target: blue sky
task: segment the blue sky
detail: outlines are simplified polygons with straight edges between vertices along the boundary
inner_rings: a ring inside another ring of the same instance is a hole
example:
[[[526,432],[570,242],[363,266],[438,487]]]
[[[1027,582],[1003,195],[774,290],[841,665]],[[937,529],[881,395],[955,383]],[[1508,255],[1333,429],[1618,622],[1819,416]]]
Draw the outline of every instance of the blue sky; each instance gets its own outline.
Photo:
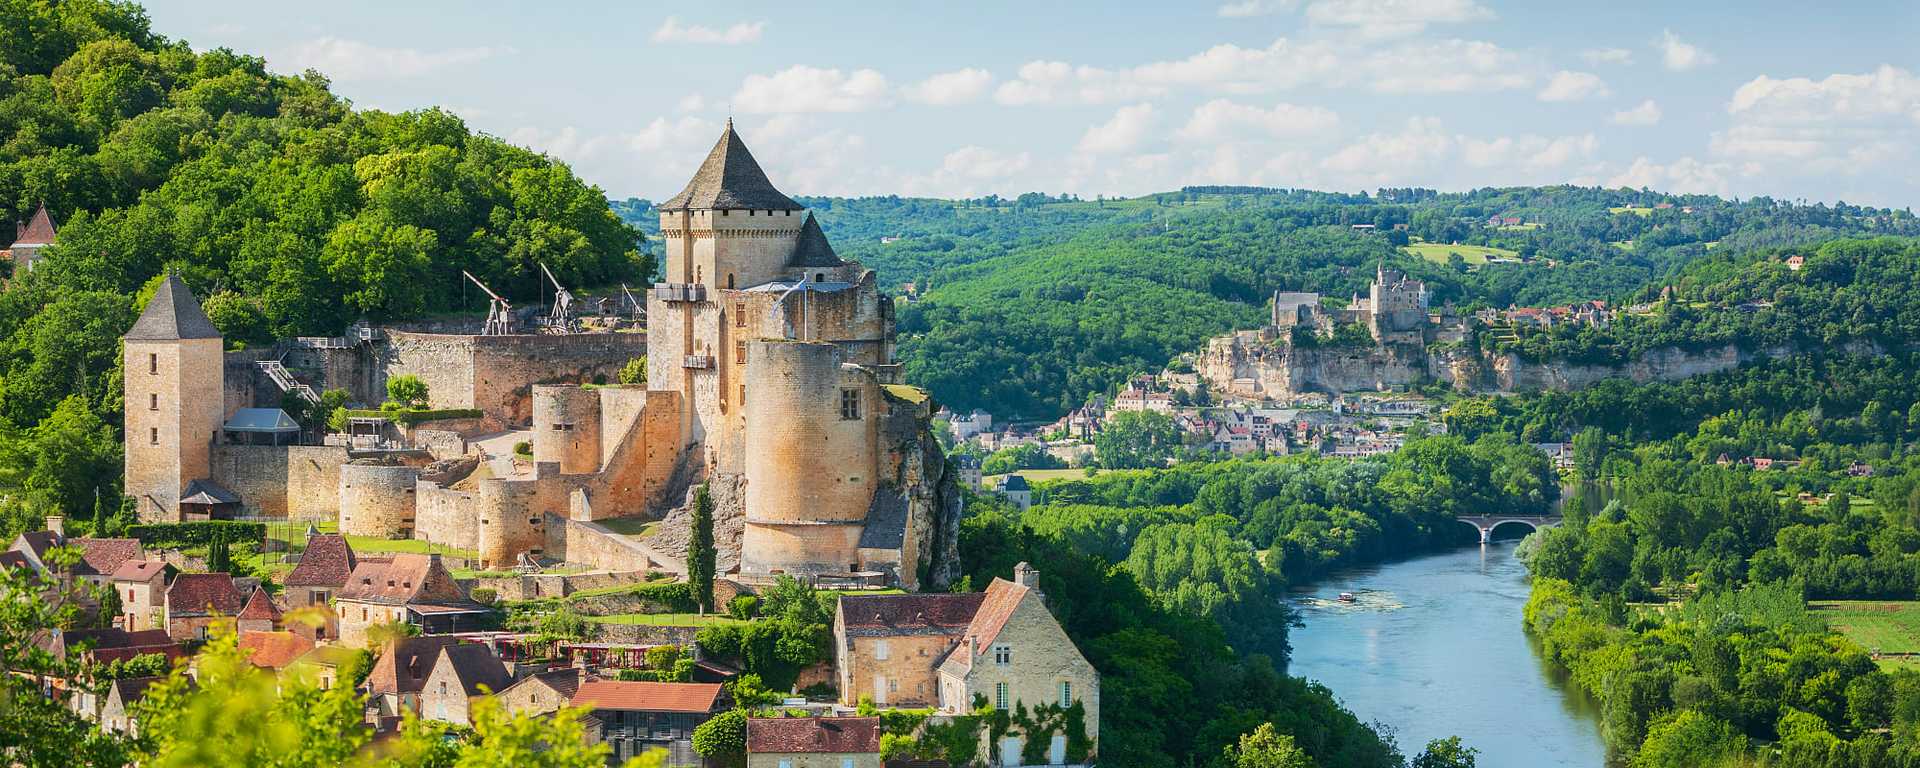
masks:
[[[1353,191],[1385,186],[1470,187],[1567,182],[1906,207],[1920,199],[1920,3],[1883,2],[1823,8],[1805,2],[1548,4],[1465,0],[1233,0],[1195,3],[1047,2],[726,4],[446,2],[147,0],[156,30],[202,49],[219,46],[264,55],[275,71],[321,70],[357,105],[394,110],[440,105],[459,113],[475,128],[559,157],[613,195],[662,199],[679,190],[729,114],[778,185],[791,194],[1013,195],[1022,192],[1134,195],[1192,184],[1255,184]]]

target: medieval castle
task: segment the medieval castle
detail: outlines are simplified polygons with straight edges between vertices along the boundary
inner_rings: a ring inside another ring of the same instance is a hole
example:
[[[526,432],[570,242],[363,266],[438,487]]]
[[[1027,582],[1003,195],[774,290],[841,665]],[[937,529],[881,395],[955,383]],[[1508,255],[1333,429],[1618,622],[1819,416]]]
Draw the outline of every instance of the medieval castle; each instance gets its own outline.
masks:
[[[143,521],[235,516],[337,521],[341,533],[428,541],[475,552],[480,569],[561,560],[620,570],[683,570],[685,509],[695,483],[712,489],[723,568],[750,582],[781,574],[905,586],[944,586],[953,566],[960,491],[928,426],[935,405],[924,391],[899,382],[892,302],[877,289],[873,272],[838,256],[810,213],[772,185],[730,124],[683,191],[659,206],[666,279],[647,292],[645,332],[447,333],[356,326],[346,337],[291,339],[264,351],[230,352],[185,284],[169,276],[125,337],[126,493],[137,500]],[[356,423],[369,433],[313,439],[277,408],[283,393],[345,388],[359,402],[377,402],[388,378],[415,374],[428,384],[434,409],[470,409],[464,418],[405,425]],[[652,539],[617,535],[597,522],[617,518],[666,519]],[[599,384],[642,353],[648,361],[645,387]],[[506,446],[531,442],[531,461],[516,460]]]

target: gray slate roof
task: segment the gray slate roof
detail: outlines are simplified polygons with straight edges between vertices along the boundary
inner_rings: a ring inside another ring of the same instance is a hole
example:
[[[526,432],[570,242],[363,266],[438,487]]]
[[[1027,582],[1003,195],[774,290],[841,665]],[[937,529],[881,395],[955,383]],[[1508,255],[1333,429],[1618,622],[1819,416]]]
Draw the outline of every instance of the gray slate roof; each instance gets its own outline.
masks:
[[[904,495],[882,488],[876,490],[872,497],[866,521],[860,537],[859,548],[896,549],[903,546],[908,515],[908,501]]]
[[[188,288],[176,276],[169,274],[162,283],[136,322],[123,338],[129,340],[169,340],[221,338],[221,334],[214,326]]]
[[[823,268],[844,266],[845,262],[839,258],[813,216],[810,212],[804,223],[793,251],[788,260],[788,266],[803,268]]]
[[[687,186],[682,191],[659,206],[660,210],[774,210],[797,211],[805,208],[775,188],[735,132],[730,119],[720,138]]]

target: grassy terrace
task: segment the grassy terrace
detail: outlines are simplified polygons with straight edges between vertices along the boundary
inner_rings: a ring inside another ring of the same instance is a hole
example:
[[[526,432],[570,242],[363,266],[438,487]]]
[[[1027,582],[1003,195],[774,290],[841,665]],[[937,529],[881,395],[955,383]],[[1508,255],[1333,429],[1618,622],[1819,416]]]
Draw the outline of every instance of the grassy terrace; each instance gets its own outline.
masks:
[[[1414,255],[1431,262],[1443,264],[1448,262],[1450,254],[1459,253],[1468,265],[1483,265],[1491,258],[1518,258],[1520,254],[1511,250],[1485,246],[1440,244],[1434,243],[1418,242],[1402,247],[1401,251]]]
[[[617,534],[633,537],[643,537],[651,533],[659,525],[658,521],[643,520],[638,518],[616,518],[596,522]]]
[[[1868,650],[1881,655],[1880,664],[1885,668],[1903,667],[1920,669],[1920,657],[1911,654],[1920,654],[1920,601],[1813,601],[1808,608],[1832,628]]]
[[[633,613],[586,617],[594,623],[632,625],[698,627],[729,624],[743,624],[747,623],[722,614],[710,614],[674,613],[652,614]]]

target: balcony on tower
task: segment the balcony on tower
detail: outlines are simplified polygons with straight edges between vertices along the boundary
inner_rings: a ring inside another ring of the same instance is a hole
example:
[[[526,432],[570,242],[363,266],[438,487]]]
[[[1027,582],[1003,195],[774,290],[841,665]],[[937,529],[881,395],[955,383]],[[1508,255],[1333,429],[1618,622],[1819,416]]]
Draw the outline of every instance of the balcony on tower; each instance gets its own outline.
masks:
[[[702,370],[712,369],[714,365],[714,359],[712,355],[696,354],[684,355],[683,362],[683,368],[689,369]]]
[[[664,282],[653,285],[653,296],[667,302],[703,302],[707,300],[706,286],[698,283],[672,283]]]

